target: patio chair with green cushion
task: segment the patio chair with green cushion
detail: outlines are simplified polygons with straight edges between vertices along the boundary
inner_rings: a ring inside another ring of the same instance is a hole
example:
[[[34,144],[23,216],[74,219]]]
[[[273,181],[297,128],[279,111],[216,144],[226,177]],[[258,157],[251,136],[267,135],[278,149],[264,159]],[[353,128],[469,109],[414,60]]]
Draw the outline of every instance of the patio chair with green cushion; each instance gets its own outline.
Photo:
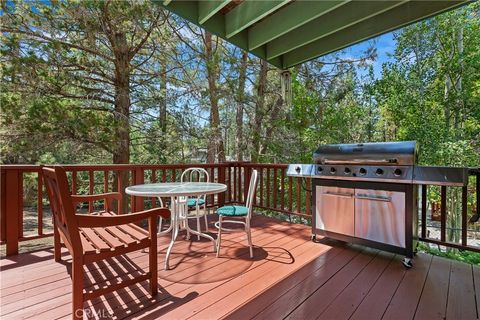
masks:
[[[201,233],[200,221],[200,217],[204,215],[205,226],[205,230],[208,231],[208,226],[206,202],[206,195],[202,195],[197,197],[181,198],[179,199],[181,205],[187,205],[183,212],[186,212],[186,218],[191,219],[196,218],[197,222],[197,231]],[[182,174],[180,180],[182,182],[209,182],[209,175],[207,171],[202,168],[197,168],[195,167],[186,169]],[[160,217],[158,231],[162,232],[163,219]],[[193,209],[195,209],[193,214],[188,213]],[[160,204],[163,208],[163,203],[160,198]],[[200,236],[197,236],[197,239],[200,240]],[[187,234],[187,239],[191,236]],[[203,207],[203,211],[199,210]]]
[[[245,206],[239,205],[234,205],[224,206],[217,209],[217,213],[219,216],[219,221],[214,224],[218,228],[217,247],[217,257],[219,257],[221,241],[221,236],[223,231],[237,231],[234,229],[229,229],[221,226],[224,223],[229,223],[240,224],[244,226],[244,230],[247,236],[250,254],[250,258],[253,258],[253,249],[252,244],[250,223],[252,214],[253,200],[258,178],[258,170],[252,170]]]
[[[191,197],[184,199],[180,199],[180,202],[185,204],[187,208],[185,209],[187,219],[196,219],[197,225],[197,231],[201,233],[200,219],[203,215],[205,224],[205,230],[208,231],[207,209],[206,206],[206,195],[202,195],[200,196]],[[181,182],[209,182],[209,174],[205,169],[201,168],[193,167],[185,170],[182,174],[180,178]],[[196,239],[200,240],[200,236],[198,234]],[[189,234],[187,234],[187,238],[189,238]],[[201,207],[204,210],[200,211]],[[189,212],[194,209],[191,213]]]

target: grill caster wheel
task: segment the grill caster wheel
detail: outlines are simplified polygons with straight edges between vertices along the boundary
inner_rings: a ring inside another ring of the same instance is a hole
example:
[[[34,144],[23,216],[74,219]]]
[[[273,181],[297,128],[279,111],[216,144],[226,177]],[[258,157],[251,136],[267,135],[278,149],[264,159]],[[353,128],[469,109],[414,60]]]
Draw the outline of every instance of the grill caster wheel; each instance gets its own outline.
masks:
[[[315,242],[316,240],[316,236],[317,235],[313,234],[311,236],[311,241]]]
[[[405,257],[402,261],[402,263],[405,267],[405,268],[409,269],[413,267],[412,259],[410,258]]]

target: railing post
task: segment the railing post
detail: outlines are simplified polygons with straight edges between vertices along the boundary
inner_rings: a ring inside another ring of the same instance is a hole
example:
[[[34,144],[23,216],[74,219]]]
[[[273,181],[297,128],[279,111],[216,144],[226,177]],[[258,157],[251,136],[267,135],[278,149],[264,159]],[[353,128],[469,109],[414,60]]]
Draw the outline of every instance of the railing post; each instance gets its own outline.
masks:
[[[446,186],[441,186],[441,223],[440,238],[442,242],[446,242],[446,223],[447,207],[446,209],[447,203],[447,190]]]
[[[19,170],[6,170],[5,177],[5,184],[2,188],[4,193],[5,206],[2,206],[2,211],[4,207],[6,212],[2,212],[2,216],[6,220],[1,224],[5,225],[6,254],[9,256],[18,254],[19,242],[19,238],[21,235],[20,230],[23,226],[22,216],[23,198],[22,194],[23,188],[22,172]]]
[[[0,240],[3,244],[6,240],[6,203],[7,205],[6,196],[6,172],[7,171],[2,168],[0,168],[0,220]]]
[[[421,218],[422,222],[421,235],[422,238],[426,238],[427,225],[427,220],[426,216],[427,212],[427,185],[422,185],[421,190],[421,201],[422,205],[421,210]]]
[[[136,167],[134,171],[134,183],[135,185],[144,184],[144,169],[141,167]],[[132,211],[135,212],[143,211],[144,209],[144,198],[142,197],[135,197],[134,195],[133,199],[134,199],[132,203],[133,206]]]

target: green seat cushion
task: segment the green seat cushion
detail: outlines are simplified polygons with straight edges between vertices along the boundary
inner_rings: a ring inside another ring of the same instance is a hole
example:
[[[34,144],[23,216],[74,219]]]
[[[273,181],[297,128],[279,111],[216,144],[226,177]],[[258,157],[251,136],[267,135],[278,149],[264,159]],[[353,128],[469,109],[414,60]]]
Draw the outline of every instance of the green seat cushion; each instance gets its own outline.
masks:
[[[197,205],[197,201],[199,206],[200,206],[204,204],[205,204],[205,200],[201,199],[195,199],[191,198],[193,199],[188,199],[187,202],[187,206],[189,207],[193,207]]]
[[[246,216],[248,213],[248,208],[244,206],[223,206],[225,207],[220,207],[217,211],[218,214],[224,216]]]

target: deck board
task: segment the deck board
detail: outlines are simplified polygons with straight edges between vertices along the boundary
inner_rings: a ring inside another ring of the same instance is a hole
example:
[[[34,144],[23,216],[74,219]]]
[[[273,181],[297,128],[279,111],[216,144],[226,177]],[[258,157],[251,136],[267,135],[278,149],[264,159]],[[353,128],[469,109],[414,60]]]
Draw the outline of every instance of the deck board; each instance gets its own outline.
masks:
[[[452,261],[452,264],[450,272],[450,283],[448,295],[447,310],[446,315],[447,319],[476,319],[478,315],[475,304],[475,296],[473,275],[471,266],[457,261]]]
[[[325,284],[319,288],[286,317],[286,319],[315,319],[320,316],[329,305],[357,276],[374,258],[379,251],[368,249],[366,249],[358,255],[348,264],[332,277]]]
[[[375,284],[370,290],[366,297],[362,301],[353,314],[350,319],[361,320],[373,320],[382,319],[385,312],[398,287],[406,273],[405,267],[400,263],[400,258],[396,256],[391,260],[389,264]]]
[[[380,252],[361,272],[351,283],[329,306],[321,315],[320,317],[326,319],[334,319],[338,320],[345,319],[349,319],[350,317],[368,293],[390,262],[394,256],[394,254],[384,252]]]
[[[421,320],[422,319],[445,319],[448,292],[450,276],[451,261],[447,259],[439,257],[433,257],[431,265],[427,276],[425,285],[415,315],[415,319]]]
[[[478,267],[425,254],[419,254],[412,269],[406,271],[401,262],[401,256],[359,246],[345,244],[323,239],[318,243],[310,242],[310,227],[280,221],[255,215],[253,226],[254,259],[250,259],[244,236],[238,233],[225,235],[220,258],[216,258],[210,241],[185,240],[183,233],[175,246],[170,260],[173,270],[163,271],[163,265],[169,237],[158,238],[159,294],[153,298],[149,296],[148,283],[143,282],[85,303],[86,318],[93,319],[107,318],[114,319],[253,319],[370,319],[477,319],[480,294],[480,271]],[[52,249],[22,254],[1,261],[0,288],[1,303],[0,318],[5,319],[71,319],[71,301],[70,256],[64,251],[62,264],[54,262]],[[86,266],[85,285],[95,285],[111,277],[129,278],[131,274],[146,271],[148,264],[148,253],[140,251]]]
[[[414,317],[416,309],[423,290],[426,278],[431,264],[432,256],[419,253],[415,259],[414,272],[409,272],[414,269],[408,271],[403,278],[392,299],[383,317],[387,319],[397,320],[410,319]]]

